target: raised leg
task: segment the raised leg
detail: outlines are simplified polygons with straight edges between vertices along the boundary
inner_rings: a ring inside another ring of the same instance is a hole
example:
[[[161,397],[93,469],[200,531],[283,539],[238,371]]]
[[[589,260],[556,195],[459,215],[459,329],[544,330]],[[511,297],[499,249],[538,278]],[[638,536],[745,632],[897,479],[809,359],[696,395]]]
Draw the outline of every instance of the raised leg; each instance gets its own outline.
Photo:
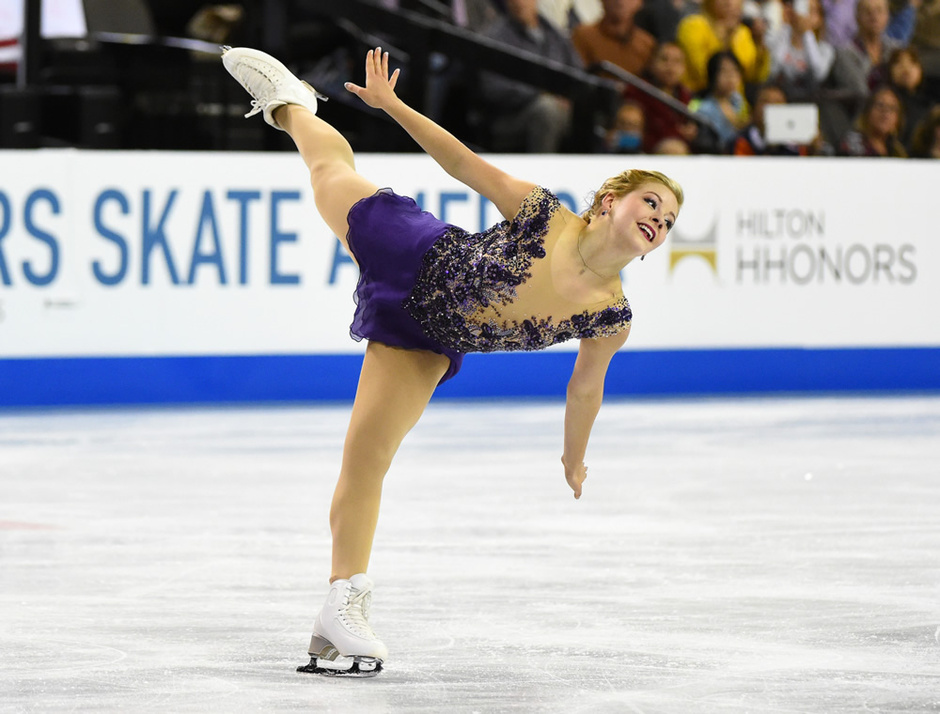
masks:
[[[384,477],[403,438],[417,422],[449,365],[448,357],[427,351],[399,349],[373,342],[367,347],[346,439],[340,477],[333,497],[330,518],[333,541],[333,549],[331,581],[367,571],[378,517]]]
[[[261,113],[268,124],[291,135],[310,172],[317,206],[323,218],[338,237],[345,243],[348,228],[346,218],[348,211],[357,201],[374,193],[378,188],[355,172],[352,148],[342,135],[328,124],[316,116],[318,106],[314,89],[292,74],[289,69],[275,58],[263,52],[248,48],[224,48],[222,59],[224,67],[246,90],[253,98],[252,109],[245,117]]]
[[[356,172],[353,151],[346,139],[333,127],[302,106],[290,104],[275,109],[274,117],[278,123],[293,139],[309,171],[316,204],[319,212],[327,224],[345,245],[348,228],[347,215],[350,208],[358,201],[376,192],[379,188]]]

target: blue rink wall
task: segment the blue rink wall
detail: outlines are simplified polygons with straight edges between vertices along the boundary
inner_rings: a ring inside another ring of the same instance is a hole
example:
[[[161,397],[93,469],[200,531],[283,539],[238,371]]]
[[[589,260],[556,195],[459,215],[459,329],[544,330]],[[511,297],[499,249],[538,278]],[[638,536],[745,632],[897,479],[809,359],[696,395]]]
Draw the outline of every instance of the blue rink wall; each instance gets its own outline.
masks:
[[[354,395],[363,347],[348,338],[358,269],[317,213],[303,164],[292,154],[40,151],[0,151],[0,407],[348,400]],[[649,157],[630,159],[635,166],[663,171],[683,184],[687,199],[665,245],[623,272],[624,291],[635,313],[629,340],[612,362],[605,388],[612,396],[940,390],[940,200],[940,161]],[[540,353],[469,355],[460,374],[437,391],[440,398],[562,397],[574,362],[576,344]],[[476,233],[501,219],[493,204],[448,177],[427,156],[413,155],[360,155],[357,168],[377,184],[393,188],[449,222]],[[593,188],[626,167],[621,156],[494,156],[489,159],[514,175],[535,179],[575,213],[587,207]]]
[[[296,356],[220,356],[137,358],[16,359],[0,361],[0,407],[126,404],[265,402],[347,400],[354,397],[361,355],[300,355]],[[884,349],[810,349],[636,351],[617,354],[609,369],[606,387],[608,396],[837,392],[919,392],[940,390],[940,348]],[[468,355],[461,373],[438,389],[438,398],[563,397],[575,355],[569,351],[534,354]]]

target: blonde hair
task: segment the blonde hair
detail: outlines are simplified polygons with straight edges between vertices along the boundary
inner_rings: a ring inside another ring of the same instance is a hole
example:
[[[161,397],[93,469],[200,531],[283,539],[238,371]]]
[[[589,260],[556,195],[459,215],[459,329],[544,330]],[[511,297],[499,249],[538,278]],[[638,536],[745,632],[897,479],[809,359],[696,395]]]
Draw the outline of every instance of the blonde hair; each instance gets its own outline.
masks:
[[[684,194],[680,184],[659,172],[639,169],[629,169],[615,176],[608,178],[595,193],[591,207],[581,214],[582,219],[589,222],[596,216],[600,209],[601,203],[606,195],[611,194],[616,198],[620,198],[634,191],[644,184],[659,184],[664,186],[674,194],[680,210],[684,200]]]

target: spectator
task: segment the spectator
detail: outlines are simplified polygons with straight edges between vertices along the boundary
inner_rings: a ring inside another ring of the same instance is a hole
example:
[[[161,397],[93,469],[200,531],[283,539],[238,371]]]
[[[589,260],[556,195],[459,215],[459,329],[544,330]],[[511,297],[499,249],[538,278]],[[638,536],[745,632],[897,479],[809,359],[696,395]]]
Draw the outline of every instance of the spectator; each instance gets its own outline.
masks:
[[[909,48],[902,48],[893,51],[888,61],[888,75],[890,84],[901,99],[904,119],[900,134],[901,141],[905,146],[909,145],[914,130],[928,114],[932,102],[922,92],[923,80],[923,70],[916,50]]]
[[[729,51],[715,53],[709,60],[707,66],[708,84],[703,98],[691,101],[690,108],[697,113],[710,120],[717,130],[718,153],[729,153],[738,134],[749,122],[749,106],[739,89],[742,78],[742,68],[736,56]]]
[[[779,32],[771,35],[768,40],[771,57],[770,79],[781,86],[791,98],[810,99],[830,73],[835,57],[835,49],[824,39],[825,23],[821,0],[808,0],[809,15],[797,14],[793,0],[783,0],[783,23]]]
[[[642,106],[634,101],[627,100],[622,103],[617,112],[613,126],[608,131],[605,138],[605,149],[608,153],[631,154],[642,153],[645,123],[645,118]]]
[[[770,105],[779,105],[788,103],[786,92],[779,86],[769,84],[764,86],[758,91],[752,113],[752,121],[737,137],[734,145],[733,154],[740,156],[761,156],[765,155],[784,156],[793,156],[808,155],[808,147],[795,144],[771,144],[766,140],[765,125],[765,108]]]
[[[652,152],[657,144],[667,138],[677,138],[689,145],[697,138],[697,125],[660,101],[637,89],[631,87],[626,90],[626,96],[642,105],[646,121],[646,127],[644,137],[644,147],[647,152]],[[681,83],[685,72],[685,56],[681,48],[671,41],[660,45],[654,54],[644,78],[657,89],[686,105],[692,100],[692,93]]]
[[[635,25],[634,20],[636,14],[643,4],[643,0],[603,0],[603,14],[600,20],[590,25],[583,24],[574,29],[572,36],[573,43],[587,67],[606,60],[637,76],[644,71],[656,46],[656,39],[647,32]]]
[[[838,49],[832,72],[832,77],[837,87],[846,90],[852,95],[858,97],[866,97],[872,87],[882,84],[886,78],[886,62],[891,52],[901,46],[899,42],[886,36],[889,17],[888,0],[858,0],[856,11],[858,31],[852,43]]]
[[[541,16],[550,21],[564,34],[568,35],[573,29],[582,24],[593,23],[600,19],[603,11],[601,0],[538,0],[538,11]]]
[[[844,156],[863,157],[907,157],[906,152],[898,137],[902,121],[901,100],[890,86],[882,86],[874,90],[868,98],[856,122],[856,126],[846,134],[839,146],[839,154]]]
[[[489,128],[491,136],[491,150],[498,151],[533,153],[558,152],[570,129],[572,112],[570,101],[532,86],[492,73],[483,73],[480,83],[480,93],[484,108],[492,117]],[[580,59],[571,42],[537,12],[537,0],[507,0],[507,16],[499,19],[482,32],[484,36],[522,50],[575,67],[581,67]]]
[[[822,0],[824,12],[826,16],[827,33],[826,38],[837,49],[851,44],[858,31],[856,13],[858,0]],[[910,42],[916,19],[919,23],[918,8],[922,2],[930,3],[934,0],[892,0],[892,5],[889,9],[890,20],[885,31],[887,36],[905,45]]]
[[[742,0],[703,0],[701,14],[691,15],[681,20],[677,32],[677,42],[685,51],[687,62],[686,86],[693,92],[701,92],[707,84],[707,63],[712,55],[721,50],[733,52],[741,67],[744,82],[758,84],[767,80],[770,68],[770,56],[764,44],[765,23],[756,20],[750,29],[742,21]]]
[[[935,106],[924,120],[915,129],[911,143],[911,156],[917,158],[929,158],[940,159],[940,106]]]

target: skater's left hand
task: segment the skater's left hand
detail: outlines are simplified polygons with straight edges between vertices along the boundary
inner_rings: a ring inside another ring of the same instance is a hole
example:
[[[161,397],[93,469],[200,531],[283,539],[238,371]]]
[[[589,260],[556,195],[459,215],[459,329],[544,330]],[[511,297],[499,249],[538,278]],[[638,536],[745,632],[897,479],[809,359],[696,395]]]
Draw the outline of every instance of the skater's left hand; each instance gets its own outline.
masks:
[[[575,499],[580,499],[582,492],[582,485],[587,477],[587,468],[583,462],[570,466],[562,458],[562,462],[565,467],[565,474],[567,482],[574,492]]]
[[[388,70],[389,57],[388,52],[384,52],[378,47],[367,52],[365,64],[365,88],[350,82],[345,83],[345,88],[356,95],[370,107],[381,109],[386,109],[398,99],[394,91],[401,70],[396,68],[390,77]]]

